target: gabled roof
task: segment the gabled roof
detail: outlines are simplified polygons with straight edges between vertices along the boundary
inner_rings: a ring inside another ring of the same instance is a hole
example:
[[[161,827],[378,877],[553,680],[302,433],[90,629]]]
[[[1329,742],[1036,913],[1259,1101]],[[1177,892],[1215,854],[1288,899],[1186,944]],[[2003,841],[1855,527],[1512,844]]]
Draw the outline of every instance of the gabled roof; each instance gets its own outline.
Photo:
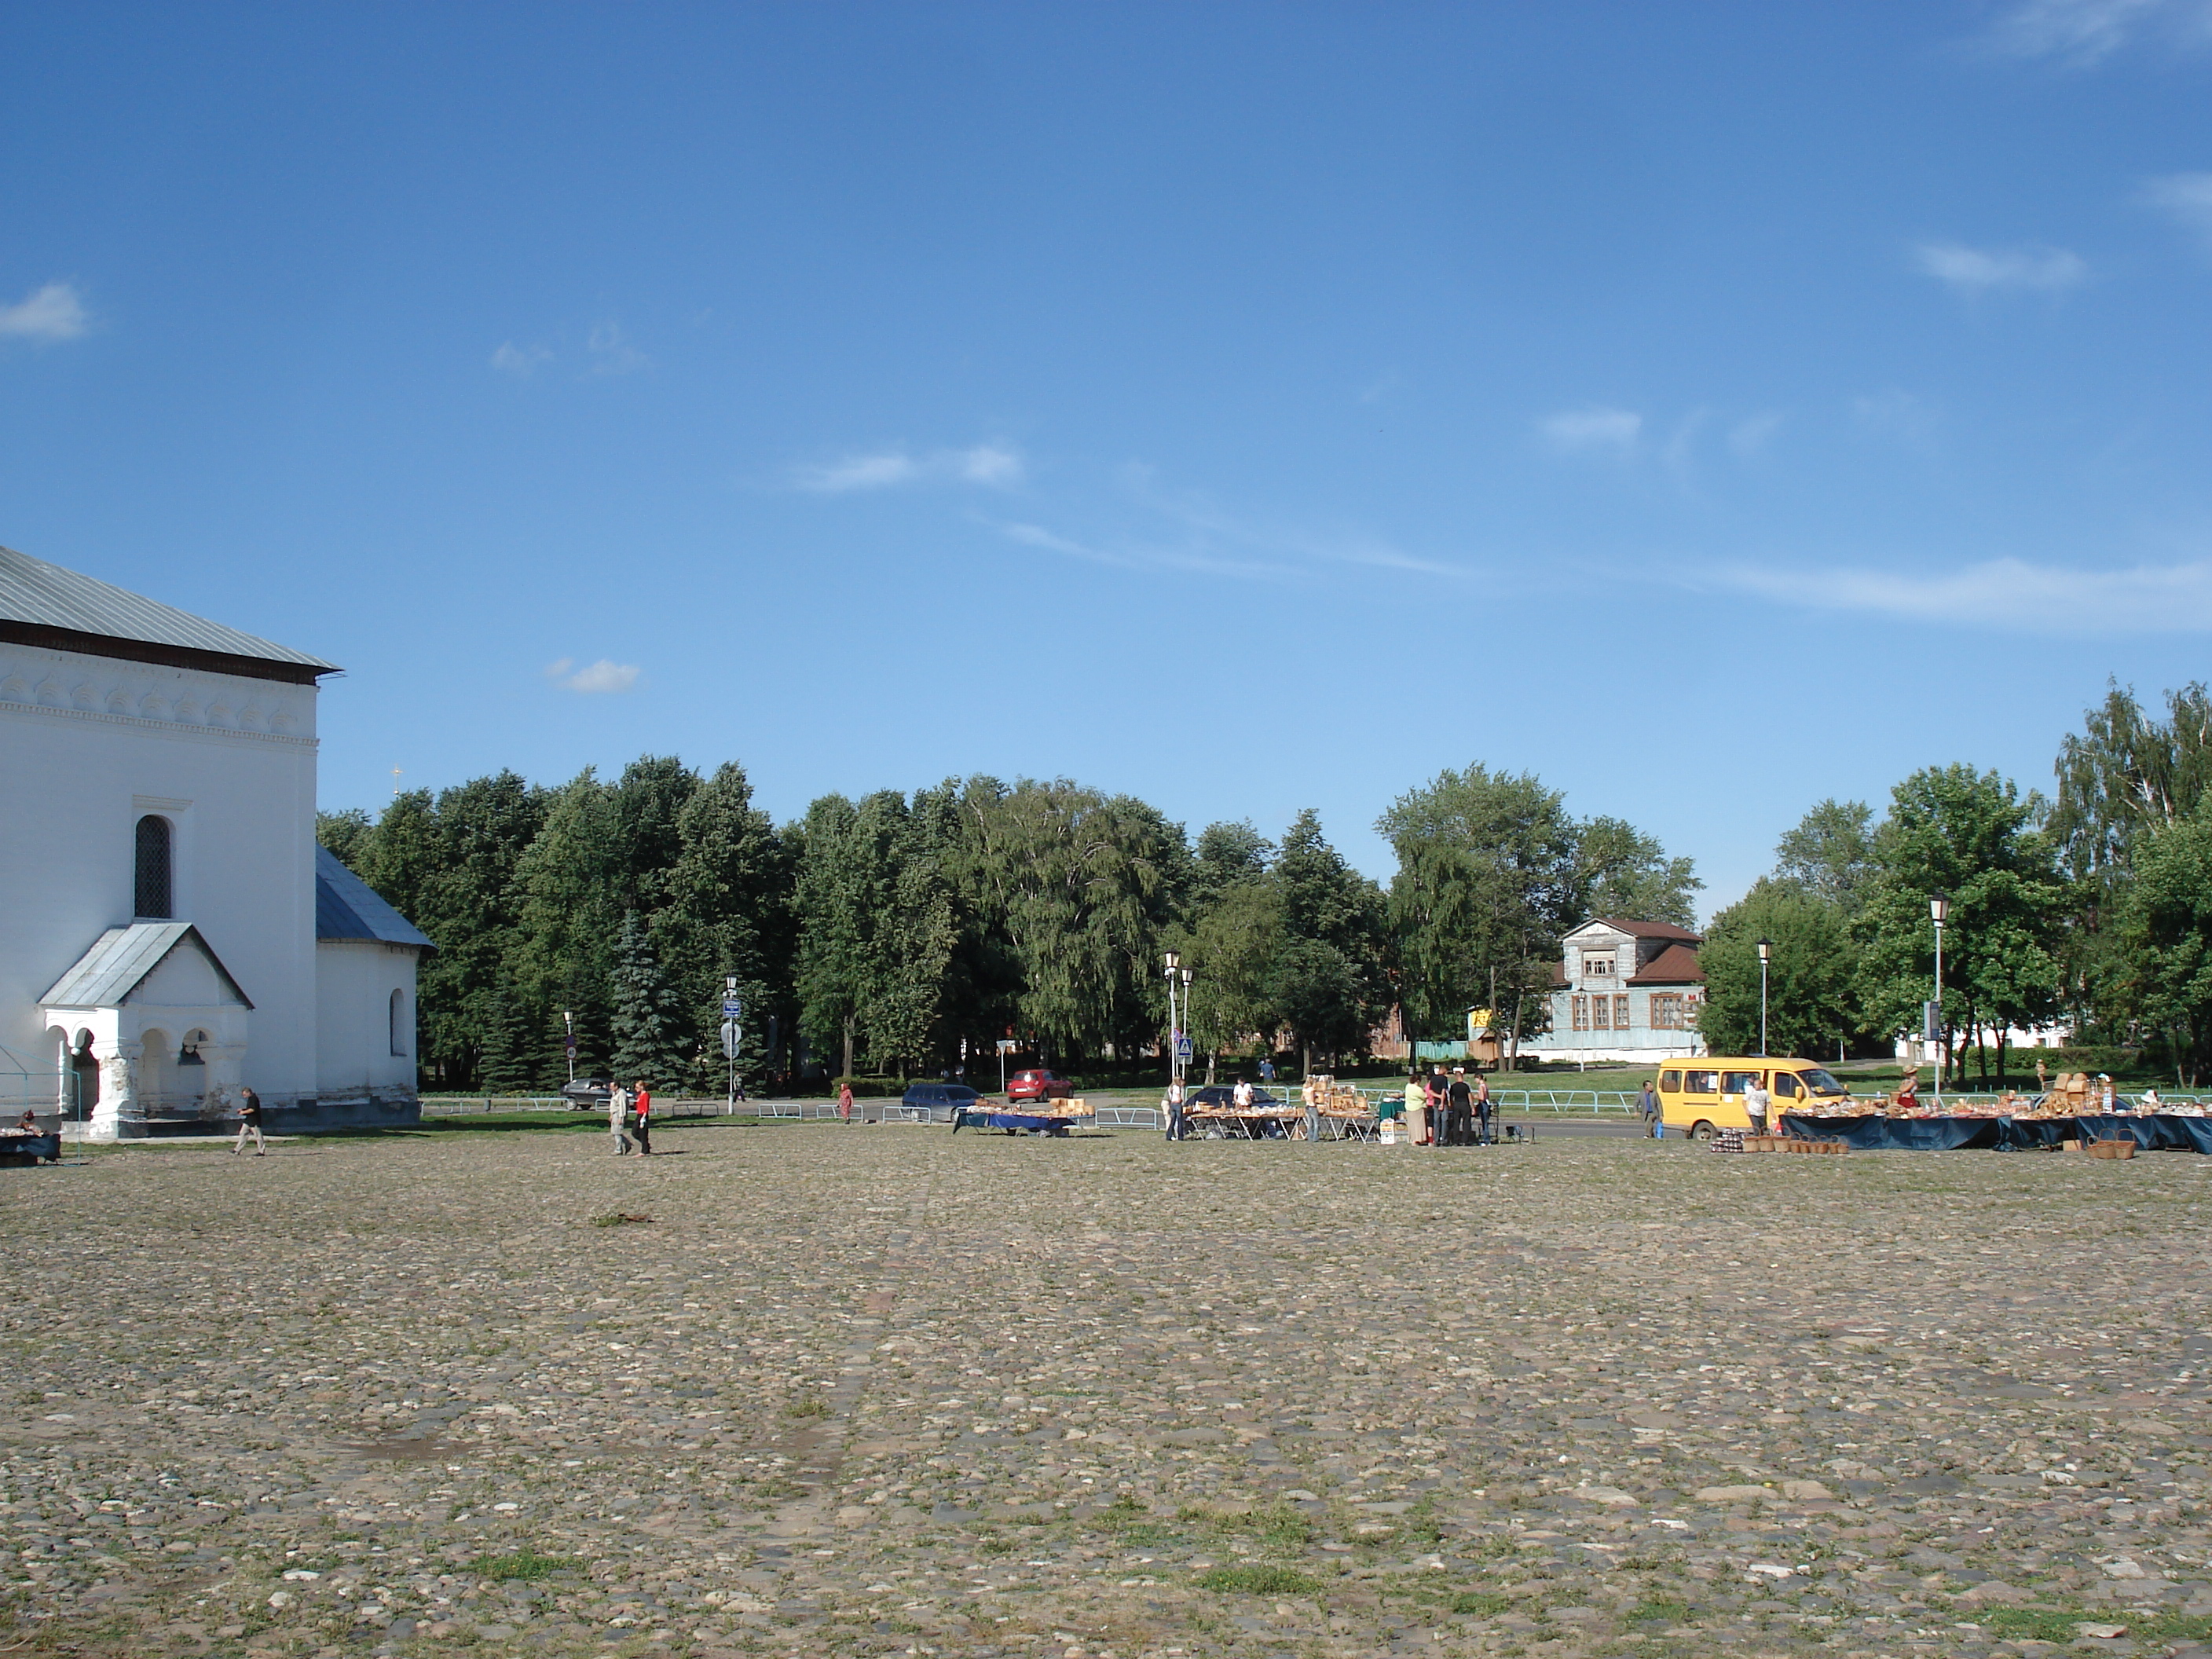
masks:
[[[1662,922],[1609,918],[1598,918],[1604,925],[1636,938],[1678,941],[1693,945],[1702,942],[1700,936],[1690,931],[1674,925]]]
[[[80,1007],[113,1007],[122,1003],[175,950],[188,942],[198,949],[242,1005],[251,1009],[254,1005],[192,924],[175,921],[137,922],[106,931],[40,1000],[43,1006]]]
[[[1670,945],[1626,982],[1632,986],[1704,984],[1706,975],[1695,950],[1676,943]]]
[[[316,934],[318,940],[361,939],[434,949],[434,943],[351,871],[328,848],[316,846]]]
[[[6,548],[0,548],[0,641],[309,684],[337,669],[324,660],[204,618],[107,583]]]

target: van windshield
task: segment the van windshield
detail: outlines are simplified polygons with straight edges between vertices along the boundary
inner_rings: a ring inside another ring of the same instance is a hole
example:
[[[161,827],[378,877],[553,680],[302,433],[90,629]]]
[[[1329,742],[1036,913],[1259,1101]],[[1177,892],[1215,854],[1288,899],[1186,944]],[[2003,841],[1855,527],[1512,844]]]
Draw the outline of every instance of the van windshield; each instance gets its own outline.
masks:
[[[1808,1068],[1799,1074],[1814,1097],[1842,1096],[1848,1093],[1847,1089],[1830,1073],[1820,1068]]]

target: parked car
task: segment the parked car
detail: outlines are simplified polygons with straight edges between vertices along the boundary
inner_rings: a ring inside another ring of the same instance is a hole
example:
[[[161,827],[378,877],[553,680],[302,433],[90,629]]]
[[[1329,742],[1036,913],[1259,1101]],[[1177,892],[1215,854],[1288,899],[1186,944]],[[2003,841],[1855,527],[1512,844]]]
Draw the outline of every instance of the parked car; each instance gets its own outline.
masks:
[[[963,1085],[947,1083],[919,1083],[909,1085],[902,1097],[902,1107],[927,1110],[931,1122],[952,1123],[956,1112],[976,1108],[982,1099],[976,1091]]]
[[[1233,1085],[1206,1085],[1187,1091],[1185,1109],[1205,1108],[1225,1109],[1234,1106]],[[1273,1109],[1280,1107],[1284,1103],[1268,1091],[1255,1085],[1253,1103],[1256,1109]]]
[[[572,1109],[604,1109],[611,1098],[612,1089],[609,1080],[573,1079],[562,1086],[561,1093]]]
[[[1010,1102],[1069,1098],[1073,1095],[1075,1086],[1073,1081],[1058,1076],[1048,1069],[1030,1069],[1014,1073],[1008,1080],[1006,1091]]]

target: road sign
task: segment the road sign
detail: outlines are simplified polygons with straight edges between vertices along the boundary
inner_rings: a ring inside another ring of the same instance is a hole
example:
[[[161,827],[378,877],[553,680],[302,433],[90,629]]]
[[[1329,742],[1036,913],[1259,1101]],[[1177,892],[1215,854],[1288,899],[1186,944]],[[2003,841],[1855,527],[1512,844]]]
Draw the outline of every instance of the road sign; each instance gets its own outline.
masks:
[[[1938,1002],[1931,999],[1923,1001],[1923,1040],[1930,1042],[1940,1042],[1942,1035]]]
[[[1174,1042],[1176,1056],[1180,1061],[1188,1062],[1194,1056],[1194,1046],[1190,1038],[1187,1036],[1178,1036]]]
[[[743,1008],[741,1000],[734,999],[726,999],[721,1005],[721,1011],[726,1018],[737,1018],[742,1017]]]
[[[720,1028],[721,1049],[726,1059],[733,1060],[738,1057],[741,1042],[741,1028],[735,1020],[724,1020]]]
[[[1002,1054],[1013,1052],[1018,1047],[1017,1042],[1012,1039],[1003,1038],[997,1040],[996,1046],[997,1051]]]

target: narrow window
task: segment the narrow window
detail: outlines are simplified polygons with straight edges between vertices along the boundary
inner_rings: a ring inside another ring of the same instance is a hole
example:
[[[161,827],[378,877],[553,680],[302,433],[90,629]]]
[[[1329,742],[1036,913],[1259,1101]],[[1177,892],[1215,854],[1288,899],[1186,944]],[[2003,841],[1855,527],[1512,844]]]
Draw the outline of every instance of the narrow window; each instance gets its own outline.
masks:
[[[393,1056],[404,1058],[408,1054],[404,992],[396,988],[391,994],[389,1007],[389,1052]]]
[[[172,828],[166,818],[149,814],[137,821],[136,835],[134,902],[134,916],[143,919],[167,920],[173,916]]]
[[[1626,1031],[1630,1029],[1630,996],[1626,994],[1616,994],[1613,999],[1614,1030]]]
[[[1607,994],[1597,994],[1591,997],[1595,1030],[1610,1030],[1609,1014],[1611,1000]]]
[[[1578,994],[1571,997],[1572,1029],[1578,1031],[1589,1030],[1589,1000],[1587,997]]]

